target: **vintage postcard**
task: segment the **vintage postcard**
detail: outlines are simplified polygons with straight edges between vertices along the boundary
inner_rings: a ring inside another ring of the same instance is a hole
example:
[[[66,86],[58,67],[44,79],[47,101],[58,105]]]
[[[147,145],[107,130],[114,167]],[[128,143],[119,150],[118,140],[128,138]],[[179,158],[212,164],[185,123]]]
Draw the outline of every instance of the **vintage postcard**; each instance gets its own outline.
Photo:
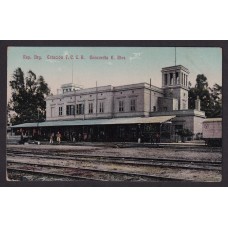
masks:
[[[7,46],[7,101],[6,178],[8,182],[16,181],[21,182],[64,181],[75,182],[82,181],[138,183],[164,182],[219,183],[222,179],[222,47],[92,47],[87,46],[67,47],[62,46],[52,47],[34,46]]]

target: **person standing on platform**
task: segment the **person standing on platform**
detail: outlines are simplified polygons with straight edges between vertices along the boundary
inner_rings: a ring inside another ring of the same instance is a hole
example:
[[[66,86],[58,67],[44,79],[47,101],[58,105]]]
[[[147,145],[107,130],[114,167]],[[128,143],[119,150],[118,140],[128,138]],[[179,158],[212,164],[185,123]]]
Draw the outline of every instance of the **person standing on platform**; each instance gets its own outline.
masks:
[[[50,144],[53,144],[54,137],[54,133],[51,133],[50,140]]]
[[[60,145],[61,139],[61,134],[59,132],[56,134],[57,140],[57,141]]]
[[[160,142],[160,136],[157,132],[156,137],[156,144],[158,145]]]

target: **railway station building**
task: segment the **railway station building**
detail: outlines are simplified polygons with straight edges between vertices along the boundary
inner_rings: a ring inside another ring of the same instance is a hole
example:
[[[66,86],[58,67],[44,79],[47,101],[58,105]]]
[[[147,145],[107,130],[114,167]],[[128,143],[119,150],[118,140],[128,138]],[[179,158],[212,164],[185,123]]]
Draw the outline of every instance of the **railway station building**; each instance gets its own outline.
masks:
[[[162,68],[161,72],[162,80],[162,87],[160,88],[153,85],[153,78],[151,83],[141,83],[116,86],[115,87],[110,85],[84,89],[72,83],[65,84],[58,90],[56,95],[51,95],[46,98],[46,122],[28,123],[12,126],[15,129],[20,129],[27,132],[31,135],[43,135],[47,136],[53,133],[61,132],[62,136],[67,140],[78,141],[123,141],[136,142],[140,140],[147,142],[159,137],[159,142],[168,142],[175,141],[178,132],[182,129],[189,129],[194,135],[202,133],[202,123],[205,118],[205,113],[200,110],[200,99],[195,100],[196,108],[193,110],[188,109],[188,84],[189,70],[181,65]]]

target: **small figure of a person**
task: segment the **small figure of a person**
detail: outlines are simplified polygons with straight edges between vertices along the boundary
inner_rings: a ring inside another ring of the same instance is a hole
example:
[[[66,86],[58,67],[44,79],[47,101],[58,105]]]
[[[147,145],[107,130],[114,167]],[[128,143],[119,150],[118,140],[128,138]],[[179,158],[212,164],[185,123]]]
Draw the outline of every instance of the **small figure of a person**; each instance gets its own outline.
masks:
[[[78,136],[78,141],[80,142],[82,137],[80,132]]]
[[[58,143],[60,144],[61,140],[61,134],[59,132],[56,134],[57,142]]]
[[[72,136],[72,141],[75,142],[76,140],[75,133],[73,133]]]
[[[21,142],[20,140],[21,144],[24,144],[24,139],[23,132],[21,132]]]
[[[54,133],[51,133],[50,138],[50,144],[53,144],[54,137]]]
[[[158,133],[156,135],[156,142],[157,146],[160,141],[160,137]]]

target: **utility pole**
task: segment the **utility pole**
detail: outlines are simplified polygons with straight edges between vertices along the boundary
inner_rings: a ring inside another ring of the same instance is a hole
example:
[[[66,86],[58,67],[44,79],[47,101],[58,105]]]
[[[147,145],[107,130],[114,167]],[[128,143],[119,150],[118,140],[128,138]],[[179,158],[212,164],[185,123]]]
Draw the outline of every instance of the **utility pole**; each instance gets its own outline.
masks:
[[[72,61],[72,84],[73,82],[73,59]]]
[[[151,77],[150,79],[150,114],[151,112]]]
[[[176,65],[176,46],[175,48],[175,67]]]
[[[97,102],[98,98],[98,94],[97,81],[96,82],[96,117],[97,115],[97,110],[98,106]]]
[[[37,137],[39,137],[39,111],[40,111],[38,107],[37,109],[38,114],[37,127]]]

